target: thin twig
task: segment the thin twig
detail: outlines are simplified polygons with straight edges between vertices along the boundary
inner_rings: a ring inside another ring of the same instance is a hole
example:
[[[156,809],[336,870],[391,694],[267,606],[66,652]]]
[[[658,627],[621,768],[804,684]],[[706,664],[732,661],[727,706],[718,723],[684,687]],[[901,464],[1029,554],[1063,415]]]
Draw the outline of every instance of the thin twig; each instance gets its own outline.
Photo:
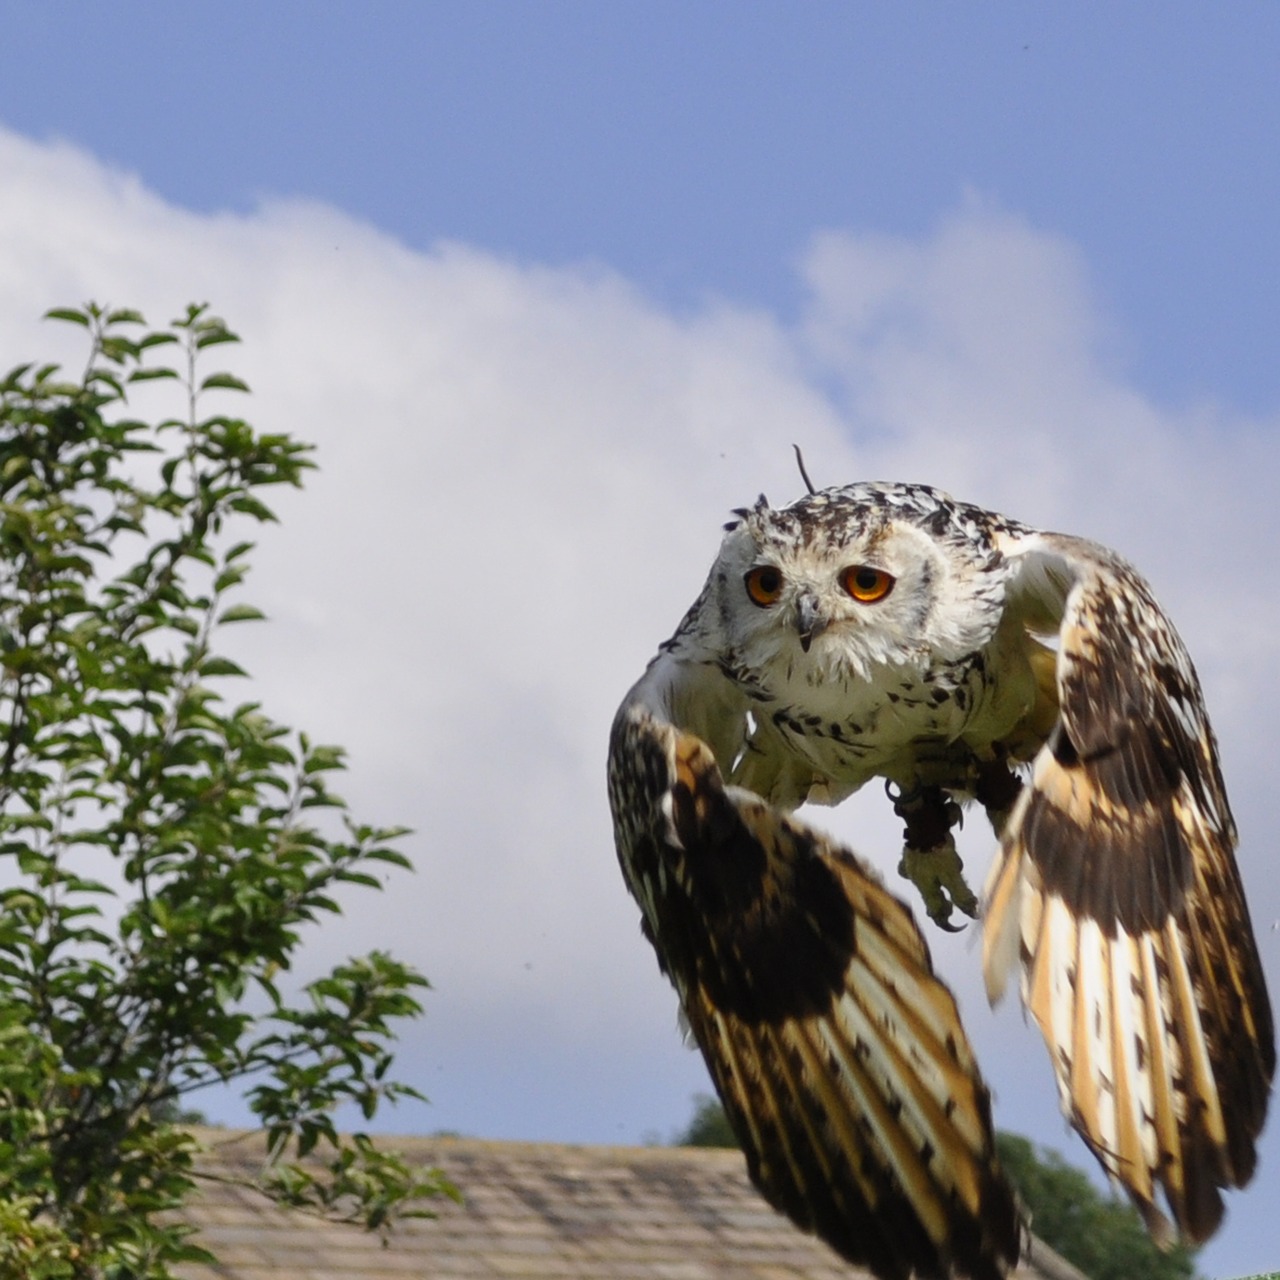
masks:
[[[799,444],[793,444],[797,462],[802,478],[810,495],[814,494],[817,492],[807,472],[801,450]]]

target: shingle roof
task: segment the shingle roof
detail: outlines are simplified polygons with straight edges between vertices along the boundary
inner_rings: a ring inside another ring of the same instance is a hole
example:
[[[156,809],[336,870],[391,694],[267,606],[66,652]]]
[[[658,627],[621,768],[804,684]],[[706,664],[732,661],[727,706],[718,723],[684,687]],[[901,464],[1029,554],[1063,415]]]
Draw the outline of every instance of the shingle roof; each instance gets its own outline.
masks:
[[[826,1247],[773,1212],[748,1183],[741,1155],[737,1151],[662,1147],[596,1147],[447,1138],[394,1138],[387,1142],[412,1161],[442,1169],[463,1194],[463,1204],[440,1200],[437,1218],[399,1224],[385,1248],[377,1235],[273,1206],[260,1194],[223,1179],[251,1178],[263,1152],[260,1135],[204,1129],[198,1134],[208,1146],[197,1167],[206,1175],[185,1216],[200,1229],[200,1241],[220,1258],[218,1267],[188,1265],[179,1273],[189,1280],[474,1280],[484,1277],[541,1280],[869,1280],[868,1273],[846,1265]],[[1020,1268],[1017,1280],[1085,1280],[1037,1241],[1033,1266]]]

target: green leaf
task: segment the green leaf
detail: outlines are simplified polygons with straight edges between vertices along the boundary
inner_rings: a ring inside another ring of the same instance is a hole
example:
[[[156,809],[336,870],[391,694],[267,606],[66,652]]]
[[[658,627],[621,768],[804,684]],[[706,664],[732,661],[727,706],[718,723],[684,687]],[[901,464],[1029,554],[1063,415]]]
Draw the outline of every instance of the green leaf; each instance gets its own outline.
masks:
[[[214,580],[214,594],[220,596],[232,587],[242,582],[247,575],[247,569],[243,566],[233,565],[222,570]]]
[[[264,503],[253,497],[247,495],[233,499],[229,505],[234,510],[243,514],[249,515],[262,522],[275,522],[276,518],[274,514]]]
[[[45,312],[43,318],[60,320],[78,324],[84,327],[88,328],[91,322],[88,315],[78,310],[65,308],[54,308]]]
[[[408,857],[397,851],[389,849],[372,849],[365,855],[369,860],[382,862],[408,870],[413,870],[413,865]]]
[[[202,350],[211,346],[226,343],[238,343],[240,340],[238,336],[224,329],[219,328],[203,333],[197,338],[195,345],[197,349]]]
[[[114,335],[104,335],[99,341],[99,350],[111,359],[118,362],[138,354],[136,344],[129,339]]]
[[[238,604],[229,607],[220,614],[217,620],[219,625],[245,621],[256,621],[265,620],[266,616],[260,609],[248,604]]]
[[[304,773],[311,774],[324,771],[340,770],[344,768],[345,752],[341,747],[330,745],[318,745],[310,748],[304,760]]]
[[[219,388],[236,390],[246,392],[250,390],[249,386],[242,380],[228,373],[216,373],[204,378],[200,384],[201,391]]]
[[[156,346],[175,344],[179,341],[177,335],[167,332],[158,332],[148,334],[138,341],[139,350],[146,350]]]
[[[230,659],[219,657],[211,657],[200,664],[199,672],[202,677],[233,676],[243,677],[247,674],[241,667]]]

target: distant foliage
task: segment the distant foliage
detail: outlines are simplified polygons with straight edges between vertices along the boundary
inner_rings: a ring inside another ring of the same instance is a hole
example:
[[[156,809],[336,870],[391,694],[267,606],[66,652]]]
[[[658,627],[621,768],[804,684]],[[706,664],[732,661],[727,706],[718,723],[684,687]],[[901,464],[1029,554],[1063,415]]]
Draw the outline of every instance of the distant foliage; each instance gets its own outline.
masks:
[[[1051,1149],[1039,1148],[1019,1135],[1003,1133],[997,1136],[997,1149],[1006,1172],[1028,1208],[1033,1232],[1093,1280],[1194,1280],[1194,1253],[1183,1245],[1162,1253],[1152,1242],[1135,1210],[1125,1201],[1101,1194],[1084,1174]]]
[[[735,1148],[740,1145],[730,1125],[723,1107],[717,1098],[703,1093],[694,1097],[694,1113],[685,1129],[676,1136],[673,1145],[694,1147]]]
[[[1128,1203],[1099,1193],[1085,1174],[1070,1165],[1054,1151],[1038,1147],[1019,1135],[998,1133],[997,1146],[1003,1166],[1029,1212],[1033,1232],[1092,1280],[1196,1280],[1193,1252],[1181,1245],[1164,1254],[1153,1244],[1136,1212]],[[674,1145],[704,1147],[739,1147],[719,1099],[706,1094],[694,1097],[694,1113],[686,1127],[674,1138]]]
[[[370,1118],[382,1101],[414,1092],[389,1078],[394,1022],[418,1014],[423,977],[383,952],[348,960],[289,1000],[279,988],[308,924],[339,912],[333,892],[346,885],[378,887],[377,869],[409,864],[394,844],[403,831],[355,824],[327,785],[343,754],[274,723],[255,702],[230,696],[244,672],[217,649],[222,631],[263,617],[236,596],[253,548],[242,532],[274,517],[260,495],[272,485],[298,485],[310,463],[306,446],[205,407],[248,389],[232,373],[203,371],[211,350],[238,341],[222,322],[196,306],[170,328],[150,331],[137,313],[89,308],[49,313],[86,331],[86,371],[69,379],[56,365],[21,365],[0,383],[0,1277],[157,1280],[181,1260],[205,1257],[175,1214],[193,1190],[193,1141],[183,1124],[189,1097],[213,1082],[241,1084],[270,1144],[261,1184],[279,1200],[379,1227],[443,1189],[438,1178],[334,1130],[332,1108],[353,1101]],[[148,381],[172,388],[171,415],[151,423],[132,416],[129,395]]]

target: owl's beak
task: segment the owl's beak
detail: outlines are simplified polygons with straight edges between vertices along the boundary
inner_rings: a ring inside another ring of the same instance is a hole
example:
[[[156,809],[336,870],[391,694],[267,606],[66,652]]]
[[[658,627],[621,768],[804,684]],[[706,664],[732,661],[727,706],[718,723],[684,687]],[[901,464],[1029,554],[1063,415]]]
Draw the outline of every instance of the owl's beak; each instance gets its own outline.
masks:
[[[827,628],[830,620],[821,612],[817,599],[809,594],[803,594],[798,598],[796,623],[802,649],[807,653],[813,640]]]

